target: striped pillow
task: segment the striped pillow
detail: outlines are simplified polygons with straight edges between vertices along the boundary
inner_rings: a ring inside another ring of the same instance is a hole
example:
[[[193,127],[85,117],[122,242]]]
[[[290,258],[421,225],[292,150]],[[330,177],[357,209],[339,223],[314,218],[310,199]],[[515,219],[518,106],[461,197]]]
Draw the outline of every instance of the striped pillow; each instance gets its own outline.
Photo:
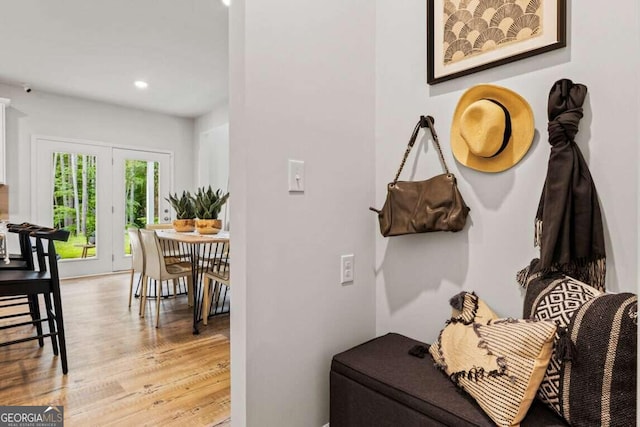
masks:
[[[516,426],[526,415],[541,382],[551,355],[553,340],[556,330],[555,322],[509,319],[492,319],[484,323],[471,322],[467,324],[454,316],[441,332],[439,338],[429,349],[437,367],[441,369],[461,388],[474,398],[480,406],[498,426]]]
[[[523,316],[554,321],[562,333],[565,344],[556,346],[537,396],[573,426],[634,426],[636,420],[637,296],[631,293],[607,294],[573,278],[557,273],[528,281]]]

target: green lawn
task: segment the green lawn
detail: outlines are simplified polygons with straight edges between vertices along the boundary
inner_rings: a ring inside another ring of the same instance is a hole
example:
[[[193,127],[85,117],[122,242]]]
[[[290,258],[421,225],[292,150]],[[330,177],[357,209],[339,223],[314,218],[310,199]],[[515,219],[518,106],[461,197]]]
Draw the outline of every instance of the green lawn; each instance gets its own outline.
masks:
[[[62,259],[69,259],[80,258],[82,253],[82,245],[86,243],[86,239],[84,235],[79,235],[77,236],[71,235],[66,243],[57,241],[55,243],[56,251]],[[130,254],[129,238],[128,234],[125,234],[125,253]],[[87,257],[94,257],[96,253],[96,248],[89,248]]]

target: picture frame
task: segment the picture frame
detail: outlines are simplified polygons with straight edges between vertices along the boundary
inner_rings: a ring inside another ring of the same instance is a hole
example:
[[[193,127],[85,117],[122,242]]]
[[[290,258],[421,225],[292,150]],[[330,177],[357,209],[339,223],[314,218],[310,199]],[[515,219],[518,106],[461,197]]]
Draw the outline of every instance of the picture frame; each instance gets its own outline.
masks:
[[[566,43],[566,0],[495,0],[491,1],[447,0],[427,0],[427,84],[432,85],[565,47]]]

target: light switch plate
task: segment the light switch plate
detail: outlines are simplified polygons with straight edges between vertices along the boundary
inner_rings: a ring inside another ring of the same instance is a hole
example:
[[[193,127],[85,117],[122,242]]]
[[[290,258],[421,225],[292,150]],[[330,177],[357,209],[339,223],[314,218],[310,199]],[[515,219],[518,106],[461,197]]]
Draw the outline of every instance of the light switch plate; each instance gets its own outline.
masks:
[[[304,192],[305,181],[304,176],[304,161],[288,159],[288,188],[289,192]]]

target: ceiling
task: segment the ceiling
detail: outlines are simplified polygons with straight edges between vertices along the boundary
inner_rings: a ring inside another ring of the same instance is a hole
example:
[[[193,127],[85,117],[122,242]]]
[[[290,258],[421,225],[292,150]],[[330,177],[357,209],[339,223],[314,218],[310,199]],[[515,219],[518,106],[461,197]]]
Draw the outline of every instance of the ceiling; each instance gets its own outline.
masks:
[[[184,117],[196,117],[228,102],[228,8],[217,0],[0,0],[0,82],[15,85],[29,84],[34,92],[42,91],[96,100]],[[150,86],[144,90],[135,89],[134,80],[145,80]]]

